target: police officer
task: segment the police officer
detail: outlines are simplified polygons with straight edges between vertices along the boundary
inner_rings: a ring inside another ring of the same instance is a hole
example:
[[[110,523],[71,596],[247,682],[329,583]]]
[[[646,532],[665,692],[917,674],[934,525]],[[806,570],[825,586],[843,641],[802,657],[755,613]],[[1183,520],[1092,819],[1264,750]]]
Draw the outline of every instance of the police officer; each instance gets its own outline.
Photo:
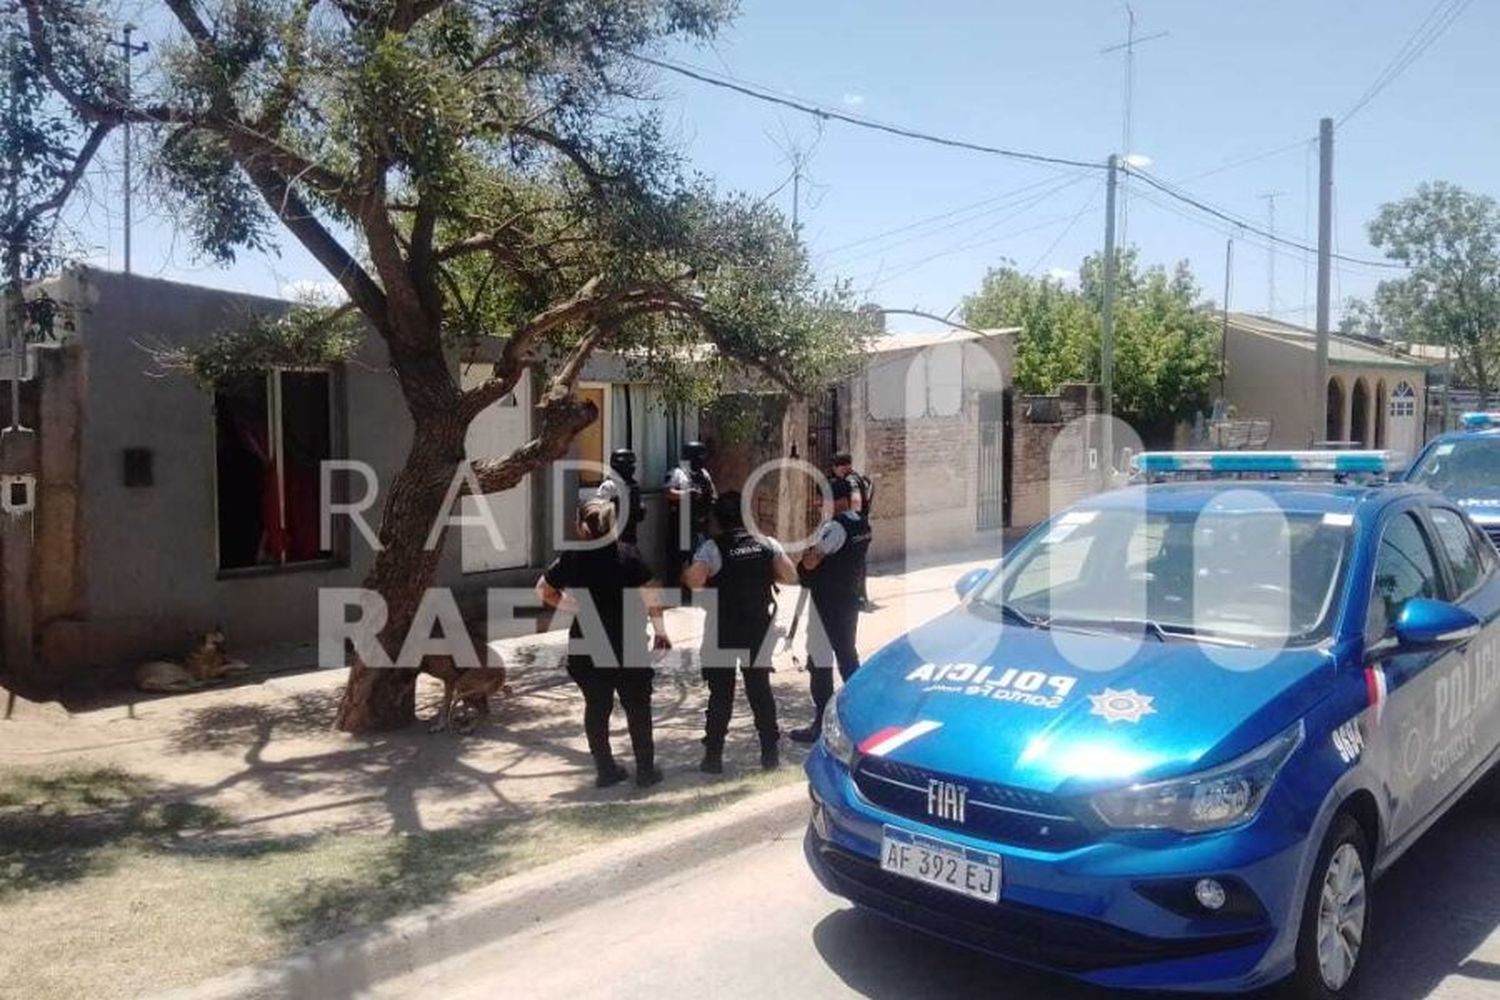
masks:
[[[745,691],[759,736],[762,768],[771,769],[779,765],[777,712],[771,685],[772,620],[774,615],[773,584],[791,584],[798,578],[795,567],[775,538],[754,535],[744,526],[740,492],[727,492],[718,497],[713,510],[717,532],[699,546],[683,575],[683,584],[692,590],[712,589],[716,600],[710,602],[702,649],[703,677],[709,690],[701,771],[712,774],[722,773],[724,743],[733,708],[737,665],[743,675]]]
[[[619,481],[612,477],[606,477],[596,491],[596,496],[611,501],[615,508],[617,520],[620,525],[619,542],[633,546],[638,544],[638,526],[645,516],[644,502],[639,485],[636,480],[637,458],[633,450],[624,447],[611,453],[609,463],[612,470],[619,476]],[[629,509],[625,510],[622,501],[622,491],[621,482],[628,497]]]
[[[823,712],[835,689],[831,671],[836,662],[841,678],[846,682],[860,666],[856,643],[860,607],[857,583],[864,570],[871,535],[867,521],[850,507],[852,488],[847,479],[837,479],[831,485],[833,501],[831,516],[822,526],[800,561],[802,584],[809,589],[817,620],[809,632],[808,656],[811,694],[815,713],[811,726],[791,732],[793,742],[814,743],[821,735]]]
[[[851,490],[849,508],[861,516],[869,527],[873,494],[873,485],[870,479],[853,469],[851,453],[839,452],[834,457],[831,470],[830,481],[842,479],[847,481]],[[868,597],[866,568],[861,567],[857,587],[860,609],[868,613],[879,609]]]
[[[677,568],[686,569],[693,553],[707,536],[710,516],[717,494],[713,480],[705,466],[708,450],[706,444],[695,440],[684,444],[681,454],[689,467],[676,466],[669,472],[666,483],[667,504],[670,519],[669,536],[677,541]],[[683,504],[688,504],[689,537],[684,538],[680,535]]]

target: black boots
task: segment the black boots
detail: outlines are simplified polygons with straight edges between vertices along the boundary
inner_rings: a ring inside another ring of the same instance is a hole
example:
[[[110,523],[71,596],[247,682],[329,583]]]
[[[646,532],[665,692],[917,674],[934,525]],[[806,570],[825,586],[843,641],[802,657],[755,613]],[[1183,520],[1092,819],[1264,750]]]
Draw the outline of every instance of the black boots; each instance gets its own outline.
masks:
[[[760,755],[761,767],[765,770],[773,770],[779,767],[780,763],[779,750],[779,736],[769,738],[761,737],[761,751]]]
[[[711,745],[706,748],[699,768],[703,773],[715,775],[722,774],[724,769],[723,764],[722,745],[716,746]]]
[[[611,787],[624,781],[630,777],[629,771],[615,762],[613,758],[605,760],[596,760],[596,779],[595,784],[597,788],[606,788]]]

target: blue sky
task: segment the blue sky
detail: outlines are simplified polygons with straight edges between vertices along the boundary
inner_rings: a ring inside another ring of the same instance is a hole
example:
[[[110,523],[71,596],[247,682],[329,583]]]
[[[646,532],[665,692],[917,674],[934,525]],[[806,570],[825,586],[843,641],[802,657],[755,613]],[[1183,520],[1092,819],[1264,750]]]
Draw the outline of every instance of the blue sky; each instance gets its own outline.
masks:
[[[847,276],[879,304],[945,313],[977,286],[987,268],[1008,259],[1037,272],[1069,273],[1103,241],[1102,179],[897,139],[829,121],[820,130],[809,117],[663,73],[659,108],[695,167],[717,178],[722,187],[767,194],[787,181],[791,146],[812,149],[801,207],[803,230],[826,276]],[[896,0],[746,0],[739,20],[711,48],[673,49],[670,58],[877,119],[980,142],[1099,161],[1122,144],[1123,62],[1098,50],[1125,37],[1124,4],[1102,0],[900,2]],[[1306,144],[1211,175],[1223,165],[1314,136],[1320,115],[1343,115],[1433,8],[1432,0],[1256,0],[1135,0],[1139,34],[1171,33],[1140,48],[1136,62],[1133,151],[1151,157],[1150,171],[1213,204],[1266,225],[1266,193],[1276,192],[1277,230],[1300,241],[1315,233],[1315,161]],[[1500,105],[1492,42],[1500,35],[1500,5],[1471,4],[1449,31],[1337,134],[1336,248],[1347,255],[1377,256],[1364,239],[1364,223],[1381,203],[1404,196],[1423,180],[1446,179],[1493,194],[1500,138],[1489,110]],[[228,270],[197,262],[152,205],[143,205],[134,248],[136,271],[273,295],[296,281],[323,281],[325,274],[285,240],[282,256],[248,256]],[[1189,260],[1209,296],[1222,297],[1226,226],[1174,205],[1134,182],[1127,194],[1126,234],[1148,263]],[[1269,309],[1268,254],[1256,237],[1236,236],[1232,305],[1261,312]],[[1275,310],[1285,319],[1311,322],[1314,275],[1301,253],[1277,255]],[[96,263],[120,266],[119,218],[94,207],[87,228]],[[1335,300],[1370,292],[1382,272],[1347,263],[1334,273]],[[892,322],[897,329],[932,326],[911,318]],[[790,212],[791,187],[775,197]]]

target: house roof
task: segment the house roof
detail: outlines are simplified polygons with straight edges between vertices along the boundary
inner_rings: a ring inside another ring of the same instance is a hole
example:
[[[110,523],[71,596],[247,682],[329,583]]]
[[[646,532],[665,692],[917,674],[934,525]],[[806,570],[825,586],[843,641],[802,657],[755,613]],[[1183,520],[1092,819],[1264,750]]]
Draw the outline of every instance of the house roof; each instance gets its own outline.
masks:
[[[1413,369],[1425,369],[1429,363],[1404,353],[1394,344],[1388,346],[1379,341],[1330,332],[1328,354],[1330,364],[1359,367],[1391,367]],[[1268,338],[1311,353],[1316,352],[1316,331],[1261,315],[1243,313],[1229,313],[1229,327],[1256,336]]]
[[[1020,327],[986,329],[982,331],[957,328],[881,335],[870,342],[869,353],[878,354],[917,349],[944,344],[971,342],[997,337],[1008,337],[1020,332]]]

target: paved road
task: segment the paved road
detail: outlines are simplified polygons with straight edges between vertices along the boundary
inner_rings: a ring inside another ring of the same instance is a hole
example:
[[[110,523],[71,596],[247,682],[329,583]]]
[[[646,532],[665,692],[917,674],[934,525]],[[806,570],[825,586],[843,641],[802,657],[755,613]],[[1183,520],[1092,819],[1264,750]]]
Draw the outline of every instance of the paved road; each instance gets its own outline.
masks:
[[[529,1000],[588,1000],[595,997],[670,1000],[854,997],[889,1000],[991,997],[1081,1000],[1120,996],[1020,969],[908,932],[850,907],[823,891],[803,866],[800,828],[775,839],[520,935],[390,986],[390,994],[460,998],[525,997]],[[1500,794],[1470,797],[1382,881],[1376,891],[1377,922],[1361,1000],[1498,1000],[1500,992]]]

